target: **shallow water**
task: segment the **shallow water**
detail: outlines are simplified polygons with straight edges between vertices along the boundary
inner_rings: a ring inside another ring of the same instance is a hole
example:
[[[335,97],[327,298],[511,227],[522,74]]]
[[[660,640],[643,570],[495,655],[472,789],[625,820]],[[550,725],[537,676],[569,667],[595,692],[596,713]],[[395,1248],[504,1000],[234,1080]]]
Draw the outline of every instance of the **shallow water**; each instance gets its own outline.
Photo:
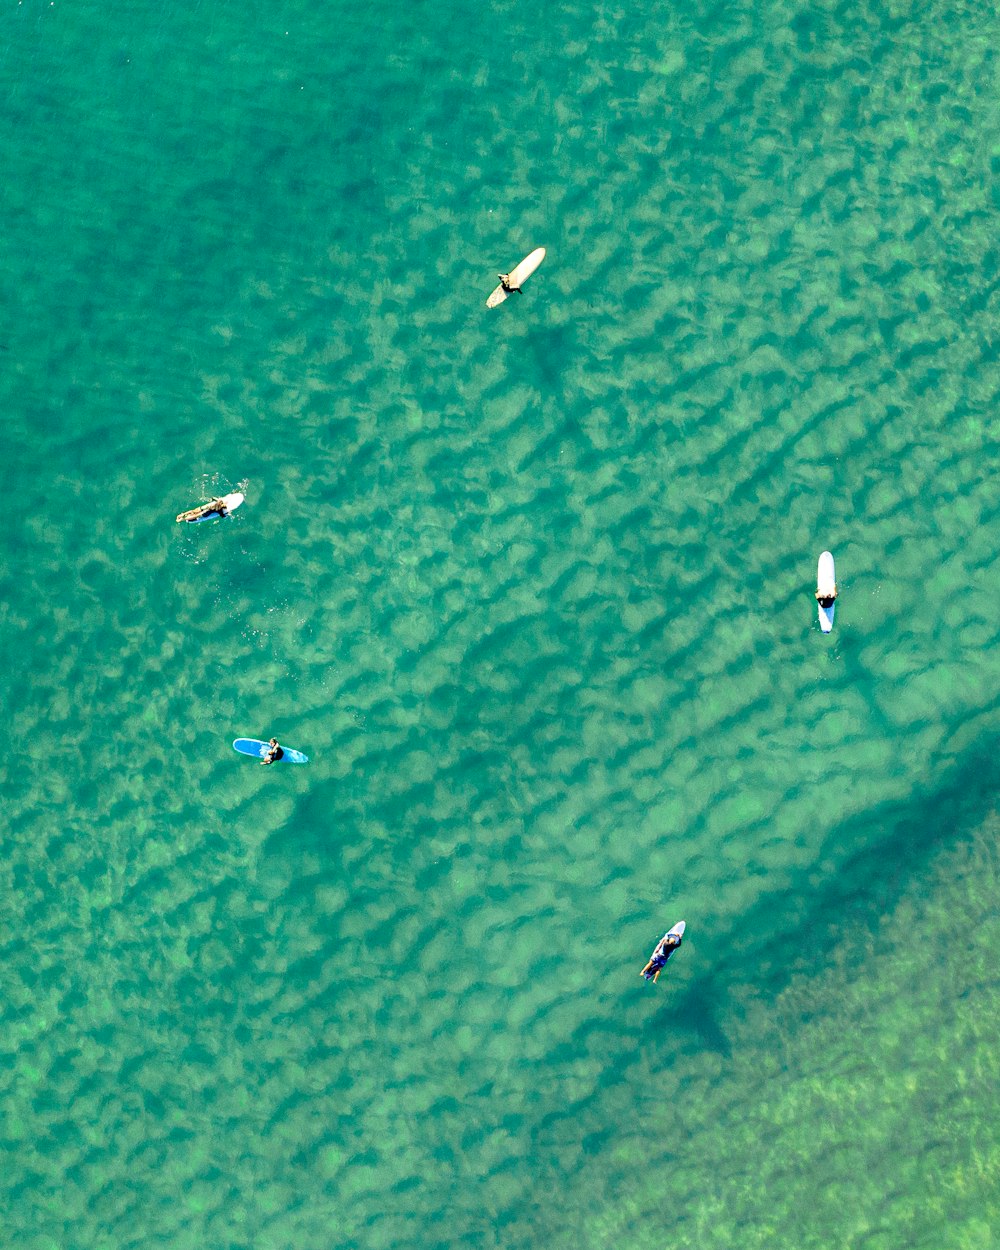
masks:
[[[995,907],[1000,653],[995,646],[997,205],[997,16],[989,8],[769,5],[483,7],[133,7],[122,13],[31,0],[1,19],[5,320],[0,339],[9,528],[0,619],[10,742],[4,773],[0,1074],[7,1152],[0,1202],[10,1246],[681,1247],[988,1247],[997,1214]],[[230,750],[232,737],[274,734],[310,755],[309,767],[262,770]],[[834,550],[842,592],[832,636],[818,634],[812,592],[817,554]],[[523,295],[486,314],[495,276],[538,244],[549,254]],[[238,486],[248,503],[225,524],[180,528],[172,516],[210,494]],[[683,915],[689,934],[656,988],[637,976],[659,934]]]

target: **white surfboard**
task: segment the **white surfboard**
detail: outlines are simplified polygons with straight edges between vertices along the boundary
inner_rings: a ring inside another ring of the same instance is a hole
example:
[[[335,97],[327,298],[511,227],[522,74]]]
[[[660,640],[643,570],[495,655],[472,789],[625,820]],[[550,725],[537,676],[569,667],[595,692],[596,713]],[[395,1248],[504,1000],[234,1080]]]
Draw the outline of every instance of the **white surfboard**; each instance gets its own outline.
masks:
[[[817,594],[832,598],[836,597],[837,590],[836,585],[834,556],[828,551],[823,551],[819,557],[817,571]],[[829,633],[833,629],[835,610],[835,603],[830,603],[829,607],[824,607],[821,603],[817,603],[820,628],[823,633]]]
[[[654,949],[649,962],[640,974],[648,981],[655,981],[677,946],[671,947],[666,953],[658,967],[650,969],[650,965],[668,937],[675,936],[679,939],[678,944],[683,937],[686,927],[686,922],[682,920],[670,928]]]
[[[520,288],[524,281],[536,271],[542,262],[546,254],[546,249],[541,247],[534,250],[511,270],[507,276],[507,287],[502,283],[495,288],[487,300],[487,307],[492,308],[497,306],[505,301],[515,288]]]
[[[221,519],[221,515],[217,510],[197,517],[190,516],[190,512],[194,512],[198,509],[192,509],[188,512],[177,515],[177,522],[197,523]],[[241,506],[246,496],[239,492],[232,492],[221,497],[226,506],[228,516]]]

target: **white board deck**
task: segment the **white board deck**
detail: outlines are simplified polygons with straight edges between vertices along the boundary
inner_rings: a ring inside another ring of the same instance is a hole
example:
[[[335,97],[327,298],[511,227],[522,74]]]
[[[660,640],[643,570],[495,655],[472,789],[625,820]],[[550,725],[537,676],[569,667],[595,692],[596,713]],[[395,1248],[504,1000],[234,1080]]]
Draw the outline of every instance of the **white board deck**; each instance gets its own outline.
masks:
[[[228,515],[241,506],[246,496],[239,492],[232,492],[221,497],[226,506]],[[199,517],[189,517],[188,513],[183,513],[177,516],[176,521],[185,521],[190,524],[221,519],[220,512],[214,511]],[[188,512],[196,510],[192,509]]]
[[[509,286],[513,288],[520,287],[524,281],[534,273],[543,261],[547,250],[543,246],[534,250],[514,267],[507,276]],[[493,291],[487,299],[487,307],[492,308],[497,306],[505,301],[511,293],[501,283]]]
[[[828,551],[823,551],[819,557],[817,569],[817,594],[836,595],[836,582],[834,556]],[[817,603],[820,628],[823,633],[829,633],[833,630],[836,603],[826,607]]]
[[[674,936],[682,940],[686,927],[686,922],[682,920],[673,925],[656,945],[647,965],[640,974],[648,981],[655,981],[676,947],[672,947],[666,952],[661,965],[657,968],[650,970],[649,965],[661,950],[663,944],[669,936]]]

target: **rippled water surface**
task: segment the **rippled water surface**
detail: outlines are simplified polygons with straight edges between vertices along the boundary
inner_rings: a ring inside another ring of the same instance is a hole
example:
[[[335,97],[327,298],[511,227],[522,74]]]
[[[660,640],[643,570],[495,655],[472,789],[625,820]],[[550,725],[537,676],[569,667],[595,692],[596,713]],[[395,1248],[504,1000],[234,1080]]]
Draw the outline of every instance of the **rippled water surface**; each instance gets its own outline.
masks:
[[[2,478],[8,517],[0,586],[0,656],[6,681],[0,872],[0,1207],[5,1245],[18,1249],[449,1247],[560,1250],[989,1249],[1000,1219],[997,1046],[998,524],[1000,19],[986,3],[460,4],[97,5],[23,0],[0,16]],[[820,636],[812,597],[817,553],[834,550],[842,592],[833,635]],[[271,735],[310,754],[309,766],[263,769],[230,750],[233,737]],[[522,295],[487,313],[494,276],[539,244],[549,255]],[[173,514],[230,487],[248,500],[226,523],[181,528]],[[689,935],[655,988],[637,976],[659,934],[683,915]]]

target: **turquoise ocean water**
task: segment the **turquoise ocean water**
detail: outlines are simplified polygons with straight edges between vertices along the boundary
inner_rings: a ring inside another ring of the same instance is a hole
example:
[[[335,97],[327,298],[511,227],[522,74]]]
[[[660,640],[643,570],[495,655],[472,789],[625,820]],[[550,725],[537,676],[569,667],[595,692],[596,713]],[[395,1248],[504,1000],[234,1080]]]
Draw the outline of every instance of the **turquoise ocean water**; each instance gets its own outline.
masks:
[[[6,679],[0,882],[0,1228],[14,1250],[457,1247],[562,1250],[994,1247],[1000,1217],[998,859],[1000,340],[1000,17],[988,3],[525,4],[178,4],[9,1],[0,20],[2,478],[7,522],[0,586],[0,662]],[[262,769],[230,750],[232,737],[274,734],[311,755],[309,767]],[[834,550],[842,589],[834,635],[819,635],[812,598],[817,553]],[[539,244],[549,256],[522,296],[487,314],[494,277]],[[248,502],[224,525],[178,527],[175,512],[237,485]],[[655,988],[637,977],[657,937],[683,915],[689,937]]]

